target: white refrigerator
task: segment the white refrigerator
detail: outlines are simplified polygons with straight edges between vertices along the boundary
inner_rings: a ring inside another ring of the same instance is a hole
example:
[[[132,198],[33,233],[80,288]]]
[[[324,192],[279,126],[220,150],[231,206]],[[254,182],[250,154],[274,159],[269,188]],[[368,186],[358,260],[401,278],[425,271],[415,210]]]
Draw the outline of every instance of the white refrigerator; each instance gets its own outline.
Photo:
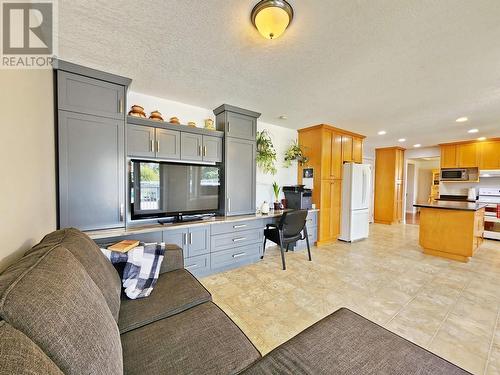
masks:
[[[341,207],[341,229],[340,240],[350,242],[360,240],[368,237],[369,231],[369,211],[371,188],[371,166],[366,164],[346,163],[343,166],[342,206]]]

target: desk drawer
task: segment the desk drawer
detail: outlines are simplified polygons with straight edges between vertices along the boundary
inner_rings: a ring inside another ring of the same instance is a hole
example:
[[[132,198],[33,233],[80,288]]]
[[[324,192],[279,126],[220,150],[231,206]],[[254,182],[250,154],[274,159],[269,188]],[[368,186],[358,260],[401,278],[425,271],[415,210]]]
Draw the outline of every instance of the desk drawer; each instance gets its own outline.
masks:
[[[263,224],[263,219],[254,219],[256,220],[240,221],[230,223],[218,224],[211,224],[211,231],[212,235],[230,233],[244,231],[251,229],[261,229],[265,227],[264,222]]]
[[[212,253],[236,247],[240,247],[246,245],[260,243],[263,241],[263,229],[259,227],[254,229],[243,231],[234,232],[225,234],[216,235],[211,237],[211,251]]]
[[[307,218],[306,220],[306,224],[308,227],[316,227],[317,225],[317,213],[316,211],[314,212],[308,212]]]
[[[308,230],[309,243],[311,247],[314,246],[317,240],[317,227],[313,227],[309,228],[308,226],[307,230]],[[297,241],[295,246],[293,249],[294,251],[307,249],[307,244],[305,238],[304,240],[298,241]]]
[[[213,271],[215,270],[219,271],[239,266],[246,263],[251,263],[256,261],[260,259],[262,252],[262,243],[234,248],[227,250],[211,254],[211,267]]]
[[[205,255],[197,256],[189,258],[184,259],[184,268],[189,271],[196,276],[202,275],[208,273],[210,270],[210,258],[209,253]]]

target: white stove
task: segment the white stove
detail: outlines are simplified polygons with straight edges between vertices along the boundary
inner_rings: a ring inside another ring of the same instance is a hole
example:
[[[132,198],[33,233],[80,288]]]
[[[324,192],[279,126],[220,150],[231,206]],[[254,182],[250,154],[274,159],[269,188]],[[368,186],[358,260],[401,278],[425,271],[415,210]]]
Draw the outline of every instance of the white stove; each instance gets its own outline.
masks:
[[[485,225],[484,238],[500,240],[500,219],[498,216],[498,207],[500,204],[500,188],[479,188],[479,196],[477,202],[484,203],[488,204],[485,209]]]

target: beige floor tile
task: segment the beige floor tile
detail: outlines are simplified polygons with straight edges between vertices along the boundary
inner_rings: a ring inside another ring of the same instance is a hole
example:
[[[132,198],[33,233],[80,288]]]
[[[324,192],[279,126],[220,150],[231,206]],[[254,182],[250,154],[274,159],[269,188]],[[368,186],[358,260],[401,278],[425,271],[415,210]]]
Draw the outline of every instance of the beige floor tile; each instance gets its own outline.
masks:
[[[486,364],[486,359],[475,354],[474,352],[466,350],[447,341],[436,338],[429,347],[429,350],[453,363],[474,374],[483,374]]]

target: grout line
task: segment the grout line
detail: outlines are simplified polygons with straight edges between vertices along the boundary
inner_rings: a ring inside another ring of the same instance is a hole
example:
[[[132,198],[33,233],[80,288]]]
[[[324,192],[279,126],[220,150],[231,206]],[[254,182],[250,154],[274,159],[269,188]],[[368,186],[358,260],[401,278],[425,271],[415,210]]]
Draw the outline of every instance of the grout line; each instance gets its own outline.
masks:
[[[465,289],[469,286],[472,281],[472,277],[468,282],[461,290],[452,306],[449,309],[439,326],[429,342],[428,346],[430,347],[435,338],[447,319],[453,310],[457,305],[459,300]]]
[[[485,365],[483,374],[487,375],[486,374],[489,366],[490,361],[496,334],[496,331],[499,326],[500,320],[500,302],[498,302],[497,315],[494,327],[493,328],[492,336],[490,341],[490,345],[487,358]]]

